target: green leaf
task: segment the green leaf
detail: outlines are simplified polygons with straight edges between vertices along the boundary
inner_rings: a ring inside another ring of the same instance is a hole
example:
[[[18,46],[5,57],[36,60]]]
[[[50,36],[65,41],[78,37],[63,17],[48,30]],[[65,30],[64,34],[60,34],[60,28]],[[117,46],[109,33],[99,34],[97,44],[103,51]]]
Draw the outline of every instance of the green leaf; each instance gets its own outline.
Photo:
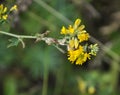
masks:
[[[16,38],[11,38],[13,39],[9,39],[10,44],[7,46],[8,48],[13,46],[17,46],[19,43],[21,41]]]

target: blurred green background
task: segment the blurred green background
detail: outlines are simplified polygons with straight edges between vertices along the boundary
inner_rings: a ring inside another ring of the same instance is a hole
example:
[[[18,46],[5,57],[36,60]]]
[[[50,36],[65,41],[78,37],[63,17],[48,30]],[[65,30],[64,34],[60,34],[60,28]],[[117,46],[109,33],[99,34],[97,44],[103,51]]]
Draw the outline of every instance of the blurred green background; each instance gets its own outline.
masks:
[[[56,38],[61,38],[60,30],[63,25],[68,26],[72,22],[73,22],[78,18],[82,19],[82,23],[86,25],[86,29],[91,36],[96,39],[91,39],[91,42],[98,43],[100,49],[96,57],[92,58],[92,60],[85,63],[82,66],[78,65],[74,65],[70,63],[67,59],[67,54],[62,54],[59,50],[52,46],[46,45],[43,41],[35,43],[35,40],[29,39],[24,40],[26,44],[26,48],[25,46],[24,50],[20,44],[16,47],[6,48],[9,43],[8,39],[12,38],[4,35],[0,35],[0,95],[119,95],[120,91],[120,59],[119,61],[120,53],[120,9],[120,0],[111,0],[113,1],[107,0],[1,0],[0,3],[6,4],[6,6],[11,6],[17,4],[19,9],[17,10],[19,11],[14,13],[10,16],[13,19],[8,23],[0,25],[0,30],[8,32],[23,35],[21,34],[28,35],[34,35],[37,33],[43,33],[47,31],[47,30],[51,31],[48,36]]]

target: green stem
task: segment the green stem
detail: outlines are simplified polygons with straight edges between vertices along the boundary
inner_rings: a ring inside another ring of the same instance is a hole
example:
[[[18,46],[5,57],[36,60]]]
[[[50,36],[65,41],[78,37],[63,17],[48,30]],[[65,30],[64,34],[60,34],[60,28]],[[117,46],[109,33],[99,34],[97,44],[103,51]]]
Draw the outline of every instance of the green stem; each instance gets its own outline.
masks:
[[[36,39],[38,37],[36,36],[32,36],[20,35],[15,34],[2,31],[0,31],[0,34],[2,34],[10,36],[17,38],[25,38],[32,39]]]
[[[116,90],[118,83],[118,81],[119,77],[118,79],[119,73],[119,66],[120,68],[119,62],[114,59],[113,60],[111,64],[111,77],[112,75],[111,86],[113,91],[117,91]]]
[[[43,75],[44,73],[43,78],[43,82],[42,95],[47,95],[48,82],[48,72],[49,74],[48,66],[49,68],[48,64],[48,60],[46,60],[46,57],[44,60],[44,71]],[[45,56],[46,56],[47,53],[45,51]]]
[[[57,48],[58,50],[64,54],[65,54],[65,51],[56,45],[53,44],[53,46]]]
[[[34,0],[34,1],[46,10],[53,15],[59,19],[67,24],[73,23],[63,15],[50,6],[43,1],[45,0]]]
[[[56,73],[55,71],[56,77],[56,82],[55,86],[54,93],[53,95],[60,95],[62,88],[64,79],[63,75],[64,77],[64,70],[63,72],[64,68],[63,67],[59,67],[61,68],[57,69]]]

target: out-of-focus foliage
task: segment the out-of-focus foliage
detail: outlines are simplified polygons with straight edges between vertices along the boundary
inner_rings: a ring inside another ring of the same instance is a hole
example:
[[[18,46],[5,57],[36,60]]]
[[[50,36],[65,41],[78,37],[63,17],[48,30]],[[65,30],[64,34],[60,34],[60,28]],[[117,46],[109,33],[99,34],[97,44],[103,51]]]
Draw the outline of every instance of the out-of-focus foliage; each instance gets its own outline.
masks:
[[[0,95],[42,95],[46,88],[47,91],[47,95],[119,95],[120,91],[119,69],[120,65],[120,61],[113,57],[109,56],[109,54],[102,50],[103,46],[100,46],[100,52],[97,57],[92,59],[94,61],[87,61],[84,65],[80,66],[76,66],[70,63],[67,59],[67,54],[63,54],[54,47],[46,45],[44,42],[35,42],[35,40],[26,39],[26,48],[22,48],[21,44],[18,44],[18,46],[7,48],[8,43],[9,45],[8,39],[12,38],[0,34]],[[88,33],[98,39],[99,41],[104,42],[104,45],[110,43],[107,47],[114,51],[116,55],[120,56],[120,44],[119,34],[120,28],[119,28],[108,35],[104,35],[99,31],[101,28],[103,26],[110,23],[110,15],[117,11],[120,10],[119,6],[115,11],[113,6],[107,6],[113,2],[117,2],[120,3],[119,0],[115,0],[111,1],[107,0],[79,0],[85,2],[81,4],[75,2],[78,0],[38,0],[39,1],[43,1],[57,11],[72,21],[75,21],[76,18],[81,18],[86,27]],[[35,2],[36,0],[30,1],[32,0],[1,0],[0,3],[4,3],[8,6],[12,5],[17,2],[19,8],[24,8],[18,10],[18,14],[11,15],[10,18],[14,17],[13,21],[0,25],[0,30],[17,34],[33,35],[37,33],[43,33],[47,30],[51,31],[48,36],[51,36],[55,38],[61,38],[60,34],[60,30],[63,25],[67,27],[68,23],[62,21],[57,17],[49,12],[39,4]],[[90,5],[100,14],[100,18],[96,18],[92,17],[92,16],[95,11],[88,11],[92,8],[87,8],[84,6],[88,6]],[[109,8],[109,7],[114,9],[111,11],[107,12],[108,14],[104,14]],[[103,6],[108,7],[105,11]],[[46,87],[43,92],[43,86]],[[25,10],[25,6],[27,7]],[[108,15],[109,14],[109,18]]]

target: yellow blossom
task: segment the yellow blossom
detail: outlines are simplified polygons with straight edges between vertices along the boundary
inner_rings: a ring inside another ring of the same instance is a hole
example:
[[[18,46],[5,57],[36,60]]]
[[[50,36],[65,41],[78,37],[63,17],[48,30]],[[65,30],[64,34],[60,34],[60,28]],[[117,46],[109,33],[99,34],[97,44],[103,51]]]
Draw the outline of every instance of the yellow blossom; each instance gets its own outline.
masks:
[[[76,50],[77,47],[78,49],[79,42],[76,37],[74,42],[75,46],[74,44]]]
[[[80,55],[84,53],[83,52],[84,50],[82,46],[79,46],[79,48],[75,50],[69,50],[68,53],[68,57],[69,55],[68,60],[69,60],[73,63],[74,62],[79,58],[80,58]],[[79,62],[81,61],[84,62],[81,60],[79,61],[78,60],[76,64],[82,64]]]
[[[85,93],[87,85],[86,86],[86,82],[80,79],[78,81],[78,86],[81,93]]]
[[[87,41],[89,38],[90,37],[88,33],[80,33],[77,35],[80,42]]]
[[[68,30],[70,34],[73,34],[74,32],[74,28],[70,25],[69,24]]]
[[[3,4],[1,4],[0,7],[0,12],[4,11],[3,10]]]
[[[0,19],[2,19],[6,20],[8,16],[6,13],[7,11],[7,7],[4,7],[2,3],[0,6]]]
[[[8,12],[7,11],[7,7],[4,8],[2,13]]]
[[[63,34],[67,34],[67,31],[65,27],[63,26],[60,33]]]
[[[0,20],[4,20],[2,21],[7,20],[8,16],[10,12],[10,11],[17,10],[17,5],[15,5],[11,8],[9,9],[2,4],[0,6]]]
[[[83,62],[86,62],[88,56],[87,53],[84,53],[83,56],[83,60],[82,58]]]
[[[68,57],[69,55],[68,60],[69,60],[73,63],[79,56],[81,52],[78,50],[72,50],[68,51]]]
[[[84,51],[83,46],[79,46],[79,48],[75,50],[69,50],[68,53],[68,57],[69,55],[68,60],[70,60],[73,64],[75,62],[76,65],[81,65],[85,62],[88,60],[86,59],[90,59],[90,54],[89,54]],[[85,52],[85,53],[84,54],[84,52]]]
[[[70,27],[66,28],[63,26],[60,33],[65,35],[65,40],[66,40],[65,42],[67,43],[68,51],[68,60],[72,62],[73,63],[80,65],[81,65],[89,59],[91,59],[91,56],[95,56],[98,50],[98,46],[95,44],[96,45],[91,44],[90,46],[87,42],[88,41],[90,37],[89,33],[85,32],[87,31],[83,29],[86,27],[84,25],[80,25],[81,21],[80,19],[76,19],[74,23],[74,25],[70,25],[68,26]]]
[[[10,10],[11,11],[17,10],[17,5],[15,5],[11,7]]]
[[[69,47],[70,49],[74,47],[74,38],[72,38],[69,42]]]
[[[79,31],[81,32],[85,27],[85,25],[80,25],[78,28]]]
[[[82,65],[84,61],[83,62],[82,57],[79,57],[76,61],[76,65]]]
[[[80,19],[76,19],[74,23],[74,27],[75,29],[80,25],[81,21]]]
[[[76,40],[78,39],[73,37],[69,42],[69,48],[71,49],[75,48],[76,50],[78,48],[79,42],[80,41]]]
[[[91,85],[88,89],[88,93],[90,94],[94,94],[95,92],[95,88],[92,86]]]
[[[4,7],[2,3],[0,6],[0,14],[5,14],[3,13],[7,12],[7,7]]]
[[[8,17],[8,15],[3,15],[2,17],[5,21]]]
[[[76,65],[82,65],[85,61],[86,63],[87,59],[90,59],[90,55],[86,53],[81,53],[76,61]]]

